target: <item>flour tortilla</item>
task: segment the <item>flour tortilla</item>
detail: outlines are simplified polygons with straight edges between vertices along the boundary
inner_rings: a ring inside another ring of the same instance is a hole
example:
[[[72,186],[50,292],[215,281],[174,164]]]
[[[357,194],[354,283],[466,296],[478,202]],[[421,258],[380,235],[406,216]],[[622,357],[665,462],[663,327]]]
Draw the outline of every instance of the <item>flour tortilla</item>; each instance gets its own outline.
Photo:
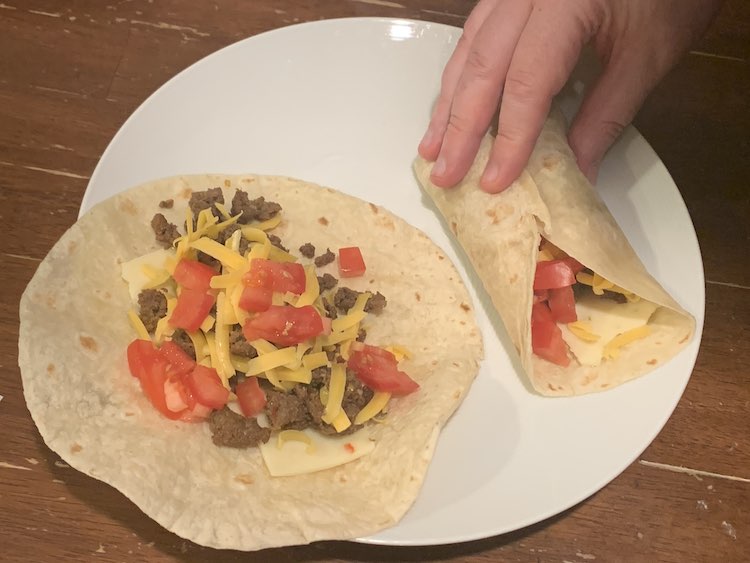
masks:
[[[596,191],[581,172],[566,139],[565,119],[559,111],[554,110],[547,120],[527,167],[509,189],[493,196],[480,190],[479,180],[490,153],[492,138],[489,134],[483,139],[478,155],[465,179],[455,188],[446,190],[435,186],[428,180],[433,164],[418,158],[413,165],[423,188],[431,198],[470,259],[503,321],[534,389],[540,394],[550,396],[570,396],[609,389],[649,372],[669,360],[689,342],[695,331],[695,320],[659,284],[647,271]],[[533,299],[533,282],[539,244],[542,236],[589,268],[616,284],[660,306],[650,320],[652,335],[623,348],[617,360],[606,360],[598,367],[583,366],[573,359],[567,368],[543,360],[532,353],[530,318]]]
[[[477,373],[482,354],[482,341],[468,294],[450,260],[422,233],[384,209],[333,190],[284,177],[212,175],[169,178],[137,187],[97,205],[65,233],[42,263],[20,300],[19,360],[27,406],[46,444],[74,468],[116,487],[158,523],[182,537],[209,547],[251,550],[330,539],[349,539],[372,534],[398,522],[415,500],[432,457],[439,431],[464,397]],[[191,189],[197,191],[221,185],[228,201],[239,186],[253,198],[262,195],[283,205],[283,221],[275,231],[292,250],[309,241],[320,250],[359,245],[368,264],[365,277],[345,280],[348,287],[381,291],[389,299],[387,309],[368,326],[368,343],[405,345],[415,356],[401,365],[421,386],[420,391],[391,402],[387,423],[371,425],[377,445],[371,454],[346,465],[310,475],[270,478],[257,448],[242,450],[217,447],[211,441],[208,425],[173,422],[161,416],[148,402],[126,365],[125,348],[135,336],[125,317],[131,305],[127,285],[121,280],[119,264],[157,248],[148,222],[155,212],[164,211],[174,223],[182,225]],[[159,210],[158,202],[171,198],[175,201],[173,210]]]

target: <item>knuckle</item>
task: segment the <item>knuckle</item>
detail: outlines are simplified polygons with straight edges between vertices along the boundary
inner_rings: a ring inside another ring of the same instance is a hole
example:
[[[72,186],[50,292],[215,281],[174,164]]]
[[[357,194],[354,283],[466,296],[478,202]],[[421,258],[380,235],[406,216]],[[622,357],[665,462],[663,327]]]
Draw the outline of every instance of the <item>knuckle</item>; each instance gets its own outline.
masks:
[[[504,87],[504,97],[510,97],[522,101],[538,98],[541,93],[533,72],[522,70],[514,70],[507,75]]]
[[[464,137],[473,133],[473,129],[471,125],[471,120],[464,116],[455,112],[451,112],[448,122],[447,128],[447,132],[458,137]]]
[[[600,127],[602,134],[608,141],[613,142],[618,138],[619,138],[626,126],[627,125],[620,121],[614,120],[603,120],[600,125]]]
[[[489,54],[477,49],[471,49],[467,58],[467,67],[475,77],[481,80],[485,80],[489,78],[493,75],[493,57]]]

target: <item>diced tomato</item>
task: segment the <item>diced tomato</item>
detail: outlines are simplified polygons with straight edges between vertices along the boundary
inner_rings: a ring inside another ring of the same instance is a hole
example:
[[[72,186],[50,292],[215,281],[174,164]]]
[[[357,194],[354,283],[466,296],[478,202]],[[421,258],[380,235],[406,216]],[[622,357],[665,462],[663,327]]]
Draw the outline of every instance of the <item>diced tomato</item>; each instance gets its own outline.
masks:
[[[546,303],[536,303],[532,308],[531,326],[532,340],[532,351],[538,356],[548,361],[564,367],[569,365],[570,360],[567,354],[567,348],[562,336],[561,330],[554,322],[551,311]]]
[[[338,254],[338,266],[340,276],[345,278],[362,276],[366,270],[366,266],[359,247],[347,247],[343,248],[340,248]]]
[[[248,377],[237,384],[235,391],[242,413],[247,417],[253,417],[258,415],[265,407],[267,400],[265,393],[263,392],[258,383],[257,377]]]
[[[158,356],[148,367],[145,374],[140,379],[141,386],[144,393],[153,406],[162,414],[168,418],[175,420],[180,418],[180,412],[172,411],[167,405],[167,400],[165,392],[165,384],[168,379],[168,362],[162,358]]]
[[[223,408],[226,404],[229,397],[229,390],[225,388],[215,369],[198,364],[186,377],[185,381],[187,386],[193,394],[197,402],[209,407],[216,409]]]
[[[127,349],[127,358],[130,371],[132,375],[138,379],[142,379],[151,365],[159,356],[158,351],[151,341],[147,340],[137,339],[130,343]]]
[[[213,268],[196,260],[191,260],[183,258],[177,265],[174,270],[173,277],[178,284],[184,288],[196,290],[207,291],[210,287],[211,278],[218,274]]]
[[[265,287],[246,286],[243,289],[239,302],[239,307],[250,312],[262,312],[267,310],[271,306],[273,295],[273,290],[269,288]]]
[[[546,301],[548,301],[547,300],[549,296],[549,290],[536,290],[532,293],[534,294],[533,298],[533,302],[534,304],[539,302]]]
[[[570,257],[566,257],[562,259],[572,268],[574,274],[576,274],[585,268],[582,264],[574,258]]]
[[[571,265],[567,259],[555,259],[557,260],[543,261],[537,263],[535,276],[533,284],[533,289],[538,290],[558,288],[573,285],[576,281],[575,274]]]
[[[243,327],[243,334],[248,341],[259,339],[264,339],[278,345],[288,346],[300,343],[317,336],[322,333],[324,328],[322,320],[316,309],[310,305],[298,308],[287,305],[281,306],[271,305],[267,311],[259,313],[246,321]]]
[[[184,386],[181,380],[168,377],[164,383],[165,402],[168,409],[173,412],[180,413],[188,408],[188,405],[186,400],[187,395],[184,391]]]
[[[194,406],[183,412],[180,419],[185,422],[202,422],[210,415],[213,409],[200,403],[195,402]]]
[[[172,341],[165,341],[159,350],[160,355],[168,362],[171,368],[169,373],[177,375],[183,375],[191,371],[195,365],[195,361],[185,353],[183,349]]]
[[[568,323],[577,321],[577,315],[575,307],[575,300],[572,286],[563,287],[549,290],[549,297],[548,301],[553,320],[562,323]]]
[[[404,372],[399,370],[395,356],[386,350],[375,346],[366,345],[351,352],[347,365],[365,385],[376,391],[387,392],[397,395],[405,395],[417,390],[420,386]]]
[[[332,319],[328,317],[322,317],[323,329],[323,330],[322,334],[326,335],[330,335],[332,331]]]
[[[168,323],[174,327],[181,328],[189,332],[193,332],[197,330],[206,318],[217,299],[213,295],[204,291],[184,288],[178,297],[176,306]]]
[[[292,262],[277,262],[266,259],[256,258],[251,261],[250,271],[242,278],[245,284],[252,287],[261,287],[282,293],[290,292],[297,295],[304,292],[306,285],[305,271],[301,264]]]

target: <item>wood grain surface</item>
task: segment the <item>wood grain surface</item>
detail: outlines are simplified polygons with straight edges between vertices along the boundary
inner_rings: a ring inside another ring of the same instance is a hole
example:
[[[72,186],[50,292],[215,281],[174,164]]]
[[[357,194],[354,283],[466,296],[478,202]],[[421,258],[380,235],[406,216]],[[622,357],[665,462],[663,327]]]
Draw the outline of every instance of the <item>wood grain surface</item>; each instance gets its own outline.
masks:
[[[473,3],[459,0],[190,1],[186,0],[4,0],[0,5],[0,218],[5,229],[0,240],[0,287],[0,449],[0,561],[469,561],[562,561],[584,563],[595,561],[747,561],[750,553],[750,274],[747,257],[750,240],[750,2],[729,0],[706,36],[653,93],[634,122],[668,167],[691,213],[702,250],[706,275],[706,318],[702,344],[692,378],[674,414],[651,446],[613,482],[584,502],[558,516],[514,533],[463,544],[414,548],[379,547],[346,542],[328,542],[249,554],[210,550],[180,539],[151,521],[117,491],[68,467],[44,445],[25,406],[17,362],[18,300],[40,261],[58,238],[74,222],[89,177],[108,142],[137,105],[173,75],[211,52],[254,34],[295,23],[335,17],[376,16],[423,19],[461,26]]]

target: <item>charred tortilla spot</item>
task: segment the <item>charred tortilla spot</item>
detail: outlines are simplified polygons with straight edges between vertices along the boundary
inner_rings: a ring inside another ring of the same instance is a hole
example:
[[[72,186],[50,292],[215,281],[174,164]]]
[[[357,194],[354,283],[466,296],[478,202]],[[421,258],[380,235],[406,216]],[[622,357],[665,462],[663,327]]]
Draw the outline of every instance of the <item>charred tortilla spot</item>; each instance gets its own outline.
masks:
[[[77,241],[71,241],[68,246],[68,252],[69,254],[73,254],[78,246]]]
[[[52,295],[47,295],[45,299],[45,301],[48,307],[52,309],[56,309],[56,300],[54,296]]]
[[[689,334],[686,334],[684,338],[679,341],[679,344],[682,344],[686,342],[689,338]]]
[[[551,391],[555,391],[555,387],[550,383],[548,383],[547,386]]]
[[[105,291],[104,294],[104,298],[107,299],[111,299],[111,293],[107,291]]]
[[[543,160],[543,167],[549,170],[552,170],[557,167],[560,162],[560,157],[556,153],[552,155],[546,156]]]
[[[416,301],[420,302],[421,300],[421,296],[419,292],[415,292],[415,295]]]
[[[509,283],[512,284],[513,284],[518,280],[518,276],[515,272],[509,279]]]
[[[456,390],[453,395],[454,400],[455,399],[459,399],[461,395],[461,392],[458,390]]]
[[[458,322],[460,323],[459,324],[463,326],[467,325],[466,324],[466,322],[462,320]]]
[[[255,482],[253,477],[249,474],[237,474],[239,475],[235,475],[234,480],[247,485],[251,485]]]
[[[227,179],[225,179],[224,182],[224,186],[228,188],[231,187],[231,180]]]
[[[98,345],[94,338],[86,336],[80,336],[79,339],[81,345],[85,348],[93,352],[98,352]]]
[[[376,220],[376,224],[388,230],[395,231],[395,224],[391,218],[386,216],[381,216]]]
[[[135,413],[131,412],[124,412],[125,416],[130,417],[135,415]]]
[[[460,305],[461,309],[465,311],[465,312],[469,312],[471,309],[471,307],[467,304],[462,302]]]
[[[378,207],[372,203],[369,203],[368,201],[368,203],[373,214],[378,214],[379,212]]]
[[[491,223],[494,224],[498,224],[499,222],[496,212],[494,209],[487,209],[485,212],[486,215],[491,218]]]
[[[657,360],[656,359],[652,359],[645,362],[649,365],[653,365],[652,366],[657,364]]]
[[[120,210],[129,215],[134,216],[138,215],[138,210],[136,205],[129,199],[123,199],[120,204]]]
[[[602,388],[610,387],[609,386],[610,384],[608,383],[603,383],[599,386]]]
[[[318,219],[318,223],[324,226],[328,226],[329,224],[329,222],[327,218],[325,217],[321,217],[319,218]]]
[[[53,363],[49,363],[47,366],[46,370],[48,374],[50,374],[54,373],[55,369],[56,369],[54,364]]]
[[[438,253],[438,258],[439,260],[443,260],[446,258],[443,255],[439,254]]]
[[[160,207],[158,208],[166,209],[170,209],[173,207],[174,201],[173,199],[165,199],[167,200],[160,201],[158,205]]]
[[[184,187],[179,194],[179,197],[183,199],[188,199],[190,198],[192,194],[192,190],[190,188]]]
[[[450,224],[451,229],[454,234],[457,234],[457,224],[455,221],[451,221]]]
[[[71,446],[70,450],[72,454],[78,453],[79,452],[83,449],[82,446],[77,443],[73,443]]]

